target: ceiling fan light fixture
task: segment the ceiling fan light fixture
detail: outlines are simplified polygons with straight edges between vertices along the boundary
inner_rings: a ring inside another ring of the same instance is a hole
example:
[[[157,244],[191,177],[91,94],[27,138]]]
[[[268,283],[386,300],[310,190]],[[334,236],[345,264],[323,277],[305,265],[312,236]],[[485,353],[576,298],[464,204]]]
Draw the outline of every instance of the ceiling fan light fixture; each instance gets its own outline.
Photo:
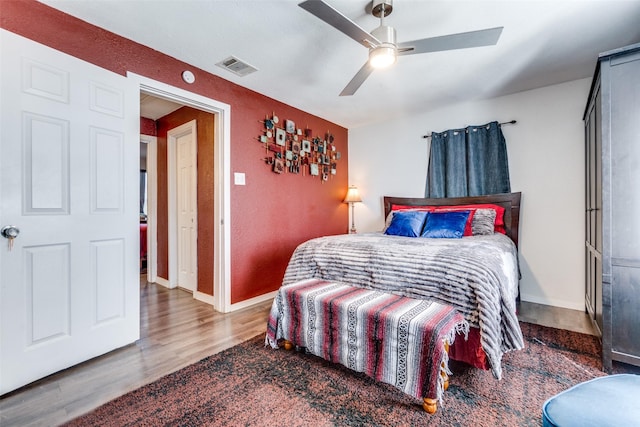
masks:
[[[379,26],[370,33],[382,43],[377,46],[370,48],[369,55],[369,64],[374,68],[384,68],[390,66],[396,62],[397,57],[396,34],[396,30],[392,27],[384,25]]]
[[[397,51],[395,46],[386,46],[382,45],[371,49],[369,55],[369,64],[374,68],[385,68],[390,66],[396,62],[397,56]]]

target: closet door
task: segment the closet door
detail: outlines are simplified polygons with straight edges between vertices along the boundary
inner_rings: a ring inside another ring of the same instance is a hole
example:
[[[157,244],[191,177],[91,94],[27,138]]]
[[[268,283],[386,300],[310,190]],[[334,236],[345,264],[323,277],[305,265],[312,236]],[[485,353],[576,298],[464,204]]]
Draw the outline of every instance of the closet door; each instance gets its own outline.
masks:
[[[601,124],[602,124],[602,107],[601,92],[599,89],[596,94],[594,112],[595,117],[594,124],[593,150],[594,154],[592,176],[593,174],[592,209],[591,213],[592,229],[593,263],[592,267],[594,271],[594,310],[595,324],[600,334],[602,334],[603,328],[603,240],[603,208],[602,185],[602,164],[603,154]]]
[[[586,174],[585,211],[585,302],[586,308],[599,333],[602,334],[602,225],[601,221],[602,217],[601,207],[602,203],[601,186],[601,147],[599,131],[600,101],[599,90],[592,99],[585,120],[585,170]]]
[[[640,364],[640,222],[638,218],[640,210],[640,190],[638,186],[640,182],[640,105],[640,51],[620,57],[611,58],[609,71],[610,75],[611,109],[610,123],[612,180],[611,185],[611,243],[612,284],[611,289],[612,351],[614,359],[629,363]]]

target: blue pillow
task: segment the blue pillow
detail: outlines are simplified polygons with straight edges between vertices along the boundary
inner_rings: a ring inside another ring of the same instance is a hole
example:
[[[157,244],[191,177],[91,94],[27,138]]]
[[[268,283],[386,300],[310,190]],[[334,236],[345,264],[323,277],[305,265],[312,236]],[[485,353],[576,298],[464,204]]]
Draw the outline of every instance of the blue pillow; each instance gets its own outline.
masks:
[[[413,237],[419,237],[427,215],[427,211],[395,211],[393,214],[392,220],[390,225],[385,232],[385,234],[390,235]]]
[[[464,211],[438,212],[428,212],[426,224],[422,232],[421,237],[436,238],[462,238],[466,223],[470,213],[469,209]]]

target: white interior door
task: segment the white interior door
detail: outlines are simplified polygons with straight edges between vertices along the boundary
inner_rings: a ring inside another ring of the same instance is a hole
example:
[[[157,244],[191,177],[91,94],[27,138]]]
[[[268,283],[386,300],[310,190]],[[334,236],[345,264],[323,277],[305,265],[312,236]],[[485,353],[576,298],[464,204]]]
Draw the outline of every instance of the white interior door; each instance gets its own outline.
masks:
[[[6,31],[0,30],[2,57],[0,84],[1,91],[0,170],[0,226],[13,225],[21,230],[10,251],[7,239],[0,237],[0,395],[52,373],[135,341],[139,337],[138,206],[139,152],[139,94],[137,85],[123,77]]]
[[[194,120],[169,131],[168,136],[169,144],[175,147],[176,159],[176,176],[177,240],[177,252],[178,286],[193,292],[197,291],[197,148],[197,134],[196,121]]]

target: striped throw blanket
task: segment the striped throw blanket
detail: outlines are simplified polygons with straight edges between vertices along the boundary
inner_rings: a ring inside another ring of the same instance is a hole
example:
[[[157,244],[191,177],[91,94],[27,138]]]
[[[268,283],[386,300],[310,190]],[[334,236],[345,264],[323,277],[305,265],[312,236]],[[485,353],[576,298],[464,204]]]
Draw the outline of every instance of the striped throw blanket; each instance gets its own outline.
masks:
[[[501,378],[501,358],[505,352],[524,348],[524,342],[516,314],[516,298],[518,294],[518,277],[517,252],[514,244],[508,237],[501,234],[450,239],[413,238],[384,235],[380,232],[354,235],[341,235],[316,238],[299,245],[291,257],[283,279],[283,286],[311,278],[317,278],[409,297],[429,300],[452,306],[462,314],[471,326],[479,328],[481,344],[496,378]]]
[[[394,386],[409,395],[419,398],[426,397],[442,399],[443,387],[442,371],[448,373],[448,357],[442,345],[445,340],[452,344],[457,332],[468,332],[468,325],[462,316],[451,307],[433,302],[409,298],[318,279],[310,279],[280,288],[271,309],[265,343],[277,349],[278,340],[285,339],[315,355]]]

